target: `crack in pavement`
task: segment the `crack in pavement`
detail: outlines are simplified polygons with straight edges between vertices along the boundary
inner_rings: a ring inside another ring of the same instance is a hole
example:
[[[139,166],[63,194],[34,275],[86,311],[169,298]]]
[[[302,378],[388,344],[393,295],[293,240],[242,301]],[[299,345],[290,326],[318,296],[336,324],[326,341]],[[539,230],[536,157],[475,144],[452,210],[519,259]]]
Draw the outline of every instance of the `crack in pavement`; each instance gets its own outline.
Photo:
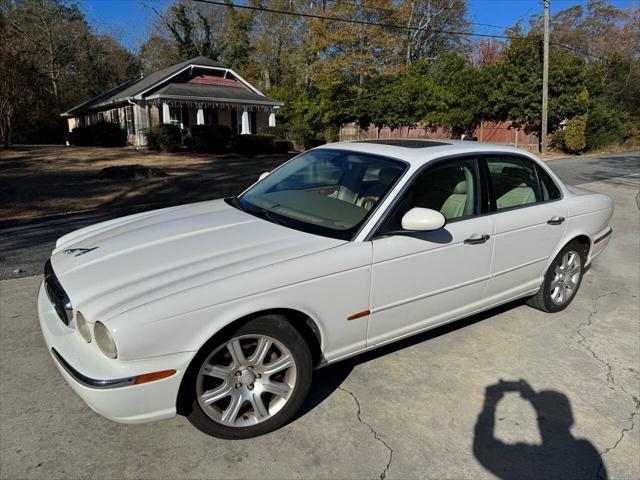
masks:
[[[361,405],[356,395],[352,392],[340,386],[339,385],[338,389],[343,391],[351,396],[354,400],[356,404],[357,408],[357,417],[358,421],[368,427],[371,432],[376,440],[382,444],[389,452],[389,458],[387,463],[384,469],[379,476],[380,480],[385,480],[388,471],[391,465],[394,451],[384,440],[380,438],[379,434],[375,431],[371,425],[363,420],[361,416]]]
[[[620,436],[613,446],[606,449],[600,453],[601,460],[598,469],[596,473],[596,480],[601,480],[601,472],[604,465],[604,461],[603,459],[604,455],[615,449],[620,444],[624,437],[626,433],[634,429],[635,425],[634,418],[637,413],[638,412],[634,412],[629,416],[628,421],[631,422],[631,426],[623,428]]]
[[[616,382],[613,373],[613,368],[609,362],[601,358],[593,349],[590,343],[587,342],[586,336],[582,333],[582,329],[592,325],[594,316],[599,312],[598,305],[598,301],[606,296],[618,295],[618,292],[613,291],[602,294],[593,299],[593,307],[589,313],[586,321],[579,324],[576,329],[576,334],[580,337],[577,343],[583,346],[592,356],[595,360],[607,368],[606,381],[623,392],[625,396],[629,398],[634,402],[634,407],[637,403],[637,398],[629,393],[624,387]],[[619,437],[612,447],[607,448],[599,453],[600,458],[600,462],[595,476],[596,480],[600,480],[604,463],[604,456],[608,453],[616,448],[622,441],[626,433],[634,429],[635,425],[634,418],[637,412],[633,411],[626,421],[632,424],[622,429]]]
[[[618,292],[608,292],[593,299],[594,306],[589,313],[586,321],[579,324],[576,330],[576,334],[581,338],[576,342],[583,346],[592,356],[596,360],[607,368],[607,373],[606,378],[608,382],[621,389],[624,393],[628,395],[624,387],[616,383],[613,374],[613,368],[608,362],[599,357],[587,341],[586,336],[582,333],[582,329],[585,327],[591,326],[593,322],[593,318],[598,312],[597,303],[602,298],[613,295],[618,295]]]

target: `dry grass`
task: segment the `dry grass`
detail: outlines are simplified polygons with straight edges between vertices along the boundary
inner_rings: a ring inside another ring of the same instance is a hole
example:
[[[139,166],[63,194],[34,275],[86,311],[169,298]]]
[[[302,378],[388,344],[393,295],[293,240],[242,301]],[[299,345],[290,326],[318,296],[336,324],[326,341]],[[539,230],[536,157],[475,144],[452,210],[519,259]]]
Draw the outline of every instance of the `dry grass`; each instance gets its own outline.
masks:
[[[218,155],[192,154],[162,154],[123,148],[92,148],[53,146],[20,146],[12,150],[0,152],[0,221],[27,221],[59,214],[86,212],[99,213],[115,211],[126,213],[222,197],[236,194],[255,181],[261,172],[270,170],[288,159],[292,155],[264,155],[249,157],[234,154]],[[129,180],[100,179],[98,175],[102,168],[117,165],[128,165],[139,164],[160,169],[166,172],[168,176]]]

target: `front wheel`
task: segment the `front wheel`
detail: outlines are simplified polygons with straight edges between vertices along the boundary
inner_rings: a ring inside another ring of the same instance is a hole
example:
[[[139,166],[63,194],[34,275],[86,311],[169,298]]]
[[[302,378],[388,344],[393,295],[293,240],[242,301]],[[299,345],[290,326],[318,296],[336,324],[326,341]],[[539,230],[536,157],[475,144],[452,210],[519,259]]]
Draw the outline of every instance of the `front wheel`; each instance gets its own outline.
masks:
[[[312,360],[309,348],[302,336],[282,315],[265,315],[249,321],[231,333],[209,343],[196,357],[185,387],[191,395],[191,411],[187,417],[195,427],[212,436],[229,439],[249,438],[265,434],[282,426],[293,417],[305,399],[310,386],[312,374]]]
[[[587,249],[584,244],[572,241],[561,250],[548,268],[542,285],[537,294],[529,299],[527,303],[535,308],[547,312],[557,312],[565,309],[571,302],[579,289],[584,273],[584,267],[587,257]]]

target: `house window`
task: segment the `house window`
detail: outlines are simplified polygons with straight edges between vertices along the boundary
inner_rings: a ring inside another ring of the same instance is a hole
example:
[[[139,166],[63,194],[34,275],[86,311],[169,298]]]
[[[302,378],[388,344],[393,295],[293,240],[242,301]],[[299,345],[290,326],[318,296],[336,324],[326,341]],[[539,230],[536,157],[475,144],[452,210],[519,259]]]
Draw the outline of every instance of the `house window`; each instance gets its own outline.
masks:
[[[204,121],[206,125],[217,125],[218,123],[218,110],[208,108],[204,110]]]
[[[119,110],[117,109],[113,109],[111,112],[112,122],[119,125],[120,123],[119,114]]]
[[[181,108],[179,107],[170,107],[169,110],[170,123],[177,124],[181,124]]]
[[[100,123],[104,121],[104,117],[103,112],[95,112],[90,115],[90,124],[95,124]]]
[[[129,135],[134,135],[135,133],[135,124],[133,114],[133,108],[132,106],[128,106],[126,107],[125,108],[125,118],[127,133]]]

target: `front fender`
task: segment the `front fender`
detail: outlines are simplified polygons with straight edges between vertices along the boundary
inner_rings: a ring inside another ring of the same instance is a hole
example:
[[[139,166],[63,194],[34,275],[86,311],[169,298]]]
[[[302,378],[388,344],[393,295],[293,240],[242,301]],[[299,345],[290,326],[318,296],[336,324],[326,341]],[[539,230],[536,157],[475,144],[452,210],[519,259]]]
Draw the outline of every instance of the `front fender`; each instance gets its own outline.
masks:
[[[145,358],[180,352],[196,352],[215,334],[236,320],[261,311],[284,308],[302,312],[315,322],[320,332],[322,353],[327,360],[349,353],[365,346],[368,316],[347,322],[349,315],[369,309],[371,242],[352,242],[336,248],[224,280],[224,285],[216,282],[191,289],[176,295],[171,295],[124,313],[107,321],[122,359]],[[203,305],[203,299],[213,298],[212,290],[223,289],[231,295],[248,289],[262,289],[258,293],[243,295],[228,301],[193,309],[192,305]],[[166,315],[180,309],[183,313]],[[282,285],[268,288],[276,282]]]

